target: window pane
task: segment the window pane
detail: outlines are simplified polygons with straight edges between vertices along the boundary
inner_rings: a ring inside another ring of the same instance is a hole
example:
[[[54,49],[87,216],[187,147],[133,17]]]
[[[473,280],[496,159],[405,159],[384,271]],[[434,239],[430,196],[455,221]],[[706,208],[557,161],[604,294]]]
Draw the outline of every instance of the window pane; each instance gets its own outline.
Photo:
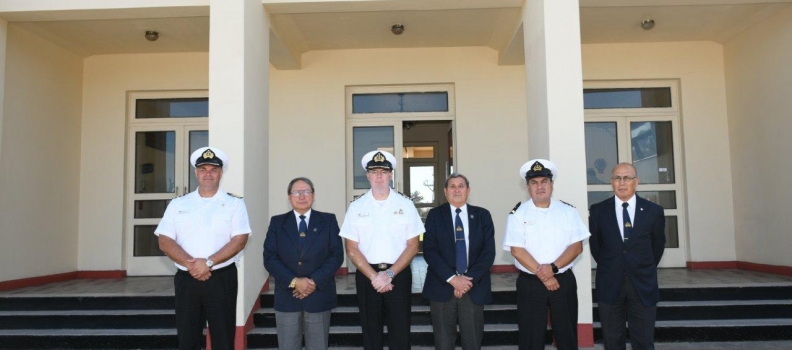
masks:
[[[677,209],[676,195],[676,191],[637,191],[637,195],[643,198],[655,203],[659,205],[665,209]]]
[[[208,131],[204,130],[200,130],[196,131],[189,131],[189,150],[188,154],[192,154],[196,150],[199,148],[208,146]],[[197,188],[197,180],[195,174],[191,165],[189,164],[190,160],[187,158],[187,171],[189,174],[189,181],[188,188],[186,192],[189,192]]]
[[[435,182],[434,171],[434,166],[409,166],[410,182],[410,196],[414,203],[434,203],[435,199],[434,186]]]
[[[154,233],[157,225],[141,225],[134,227],[134,244],[133,255],[137,257],[148,256],[165,256],[165,254],[159,249],[158,238]]]
[[[671,107],[671,89],[667,87],[661,88],[632,88],[610,89],[584,89],[584,109],[605,109],[628,108],[664,108]]]
[[[352,99],[352,105],[353,114],[370,113],[390,113],[413,112],[443,112],[448,111],[448,92],[421,92],[419,93],[395,93],[373,94],[353,94]]]
[[[136,137],[135,152],[135,193],[174,193],[175,187],[175,132],[171,131],[155,131],[151,132],[137,132],[135,136]]]
[[[665,216],[665,229],[666,241],[665,248],[679,248],[678,229],[678,221],[676,216]]]
[[[208,117],[208,98],[178,98],[176,99],[140,99],[136,100],[136,119],[142,119],[165,118],[185,118]]]
[[[585,129],[586,160],[587,174],[587,182],[589,185],[596,184],[610,184],[610,178],[613,167],[618,163],[618,154],[617,127],[615,122],[585,122]]]
[[[596,204],[609,198],[614,196],[615,195],[613,191],[592,191],[588,192],[588,203],[589,207],[594,204]]]
[[[671,184],[675,183],[675,177],[672,126],[670,121],[665,122],[634,122],[630,123],[631,137],[631,144],[633,164],[638,171],[638,175],[641,183],[650,184]]]
[[[134,218],[162,218],[165,210],[167,206],[170,202],[170,200],[136,200],[134,204],[135,205],[134,212]]]
[[[434,146],[420,146],[418,147],[403,147],[403,158],[428,159],[434,159]]]
[[[353,155],[352,160],[354,179],[354,189],[369,189],[370,185],[366,177],[366,171],[361,164],[362,157],[367,153],[374,150],[381,150],[393,153],[394,147],[394,142],[393,127],[389,126],[384,126],[380,127],[353,127]]]

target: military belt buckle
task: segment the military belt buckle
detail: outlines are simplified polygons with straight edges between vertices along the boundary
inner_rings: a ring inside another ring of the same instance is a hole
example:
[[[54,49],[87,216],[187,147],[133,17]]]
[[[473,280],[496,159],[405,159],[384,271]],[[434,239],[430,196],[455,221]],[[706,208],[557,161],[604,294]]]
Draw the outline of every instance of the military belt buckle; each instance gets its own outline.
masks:
[[[385,263],[381,263],[377,265],[380,270],[383,270],[387,269],[387,264]]]

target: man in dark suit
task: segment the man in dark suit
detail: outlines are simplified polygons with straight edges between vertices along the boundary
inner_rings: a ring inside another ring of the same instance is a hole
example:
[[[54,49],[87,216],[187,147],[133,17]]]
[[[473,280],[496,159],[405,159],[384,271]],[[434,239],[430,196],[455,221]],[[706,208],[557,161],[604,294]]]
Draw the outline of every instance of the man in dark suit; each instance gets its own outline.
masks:
[[[490,213],[486,209],[466,204],[470,192],[469,181],[464,175],[454,173],[445,182],[444,194],[448,202],[430,210],[425,224],[424,245],[424,257],[429,266],[422,295],[429,299],[436,350],[451,350],[455,348],[458,324],[463,349],[480,349],[483,335],[483,305],[492,302],[490,270],[495,256],[494,229]]]
[[[290,212],[272,217],[264,243],[264,266],[275,279],[274,304],[279,350],[300,350],[304,334],[306,349],[327,349],[331,311],[337,304],[336,288],[334,274],[343,262],[343,249],[339,232],[339,228],[335,215],[312,210],[314,198],[314,186],[309,179],[302,177],[291,180],[287,190],[289,200],[293,208]]]
[[[616,196],[591,206],[589,220],[591,254],[597,263],[596,280],[596,294],[600,316],[605,350],[626,349],[626,331],[625,322],[629,323],[630,342],[634,350],[654,349],[654,329],[656,317],[656,305],[659,299],[659,291],[657,277],[657,267],[664,252],[665,240],[665,225],[663,208],[634,194],[639,181],[636,168],[630,163],[620,163],[613,169],[611,181]]]

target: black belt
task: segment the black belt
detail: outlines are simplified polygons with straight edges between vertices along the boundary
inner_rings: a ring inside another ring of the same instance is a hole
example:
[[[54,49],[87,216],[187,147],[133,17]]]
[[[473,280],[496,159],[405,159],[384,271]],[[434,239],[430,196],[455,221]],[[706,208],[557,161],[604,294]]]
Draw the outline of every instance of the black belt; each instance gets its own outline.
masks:
[[[533,277],[538,279],[538,277],[534,274],[528,273],[524,271],[520,270],[519,269],[520,274],[529,277]],[[556,276],[558,275],[562,275],[572,271],[571,267],[570,269],[568,269],[563,272],[555,274]]]
[[[211,273],[219,273],[229,271],[236,268],[236,265],[237,264],[233,263],[228,265],[221,268],[219,268],[215,270],[211,270]],[[182,269],[178,269],[177,273],[189,274],[189,271],[181,270]]]
[[[376,271],[384,271],[391,268],[393,264],[384,263],[381,263],[377,264],[370,264],[371,267]]]

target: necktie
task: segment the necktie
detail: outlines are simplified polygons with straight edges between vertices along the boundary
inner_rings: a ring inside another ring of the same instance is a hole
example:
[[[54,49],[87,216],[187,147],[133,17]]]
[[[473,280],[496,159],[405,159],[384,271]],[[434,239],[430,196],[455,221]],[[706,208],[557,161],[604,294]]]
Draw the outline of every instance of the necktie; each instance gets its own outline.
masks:
[[[307,225],[305,221],[305,216],[300,214],[299,219],[300,217],[299,230],[299,237],[300,247],[302,248],[304,244],[306,234],[307,230]]]
[[[629,214],[628,209],[629,204],[625,202],[625,203],[622,204],[623,210],[624,236],[624,240],[625,242],[629,239],[630,233],[632,226]]]
[[[457,273],[462,274],[466,271],[468,266],[467,261],[467,253],[464,230],[462,222],[460,215],[461,209],[457,208],[456,210],[455,225],[456,249],[456,267]]]

